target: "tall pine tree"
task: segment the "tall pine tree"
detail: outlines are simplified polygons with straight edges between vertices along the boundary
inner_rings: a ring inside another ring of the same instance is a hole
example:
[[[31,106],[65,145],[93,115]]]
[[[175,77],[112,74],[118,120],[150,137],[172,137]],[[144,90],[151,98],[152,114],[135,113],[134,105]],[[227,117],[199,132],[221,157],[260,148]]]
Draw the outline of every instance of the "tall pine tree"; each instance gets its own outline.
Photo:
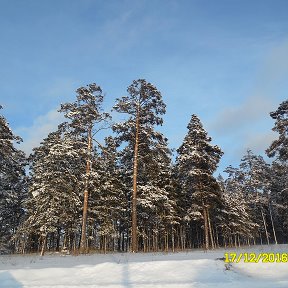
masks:
[[[248,198],[246,184],[246,178],[244,173],[241,169],[230,166],[225,169],[224,173],[228,173],[228,177],[223,183],[223,207],[220,214],[221,219],[220,224],[224,245],[236,246],[240,246],[240,244],[250,244],[250,240],[255,241],[259,227],[255,222],[253,215],[253,208],[247,198]]]
[[[241,160],[241,162],[239,166],[242,173],[243,179],[242,177],[244,191],[246,200],[249,204],[253,212],[253,216],[254,222],[259,225],[259,237],[262,244],[262,233],[264,233],[266,239],[266,243],[269,244],[270,240],[269,241],[270,236],[268,230],[268,216],[269,212],[268,209],[268,205],[270,189],[270,169],[269,165],[265,162],[262,156],[254,155],[252,151],[248,149],[247,152]]]
[[[271,118],[275,120],[274,127],[271,129],[279,134],[278,139],[274,140],[270,146],[266,151],[266,153],[269,157],[274,158],[272,166],[272,175],[271,196],[270,209],[276,213],[277,230],[281,233],[280,234],[283,242],[287,242],[288,236],[288,213],[287,215],[288,207],[288,100],[284,100],[279,106],[276,111],[270,113]]]
[[[276,111],[270,113],[271,118],[275,120],[275,126],[271,129],[279,134],[279,138],[273,141],[269,148],[265,151],[269,157],[273,157],[276,156],[278,160],[287,162],[288,158],[288,100],[285,101],[281,103]]]
[[[131,216],[132,220],[131,235],[132,252],[138,252],[138,232],[145,238],[146,234],[144,227],[144,223],[153,223],[154,227],[148,230],[154,234],[153,246],[156,247],[159,234],[159,225],[160,213],[169,207],[169,199],[165,180],[168,176],[164,167],[169,166],[170,160],[170,152],[167,146],[167,139],[160,133],[155,130],[154,127],[163,123],[162,116],[166,110],[161,94],[155,86],[143,79],[133,81],[127,90],[129,95],[116,100],[116,104],[114,108],[117,112],[126,114],[128,119],[122,123],[115,124],[113,128],[118,135],[118,139],[119,143],[123,143],[122,156],[122,162],[126,167],[127,191],[129,199],[131,199]]]
[[[26,241],[30,242],[30,246],[37,248],[37,243],[42,242],[41,256],[45,252],[47,241],[50,241],[50,246],[59,250],[60,246],[65,247],[71,248],[76,246],[75,241],[78,241],[75,237],[79,225],[81,201],[79,196],[81,188],[81,167],[86,167],[76,151],[84,147],[75,148],[77,143],[69,133],[65,133],[62,128],[56,131],[51,133],[43,141],[39,147],[33,149],[33,153],[30,156],[29,200],[27,201],[28,217],[24,223],[21,230],[22,234],[28,237]]]
[[[0,250],[5,251],[12,251],[15,247],[11,239],[22,220],[24,214],[23,203],[26,197],[25,167],[26,161],[24,153],[15,147],[15,143],[19,143],[23,140],[19,137],[14,135],[8,123],[3,115],[0,115]],[[0,109],[2,109],[1,104]]]
[[[81,155],[86,161],[86,168],[82,175],[84,180],[83,203],[82,230],[81,237],[80,250],[81,254],[87,252],[87,224],[88,202],[88,198],[89,192],[92,188],[91,183],[91,177],[96,177],[97,171],[92,171],[92,160],[93,142],[95,134],[104,127],[109,119],[109,114],[102,111],[103,99],[104,99],[102,89],[94,83],[86,86],[78,88],[77,91],[76,101],[72,103],[61,104],[60,112],[64,112],[64,116],[70,120],[68,124],[71,128],[76,137],[86,144],[86,148]]]
[[[214,243],[212,234],[211,219],[209,211],[213,206],[220,202],[221,197],[220,188],[216,180],[213,176],[219,162],[223,153],[219,147],[211,144],[212,139],[208,135],[203,126],[200,120],[196,115],[192,115],[191,119],[187,127],[188,128],[188,132],[184,139],[183,143],[177,151],[178,155],[176,161],[176,167],[178,182],[183,195],[182,196],[185,200],[185,206],[184,210],[187,214],[183,218],[190,220],[202,218],[204,222],[205,248],[214,247]]]

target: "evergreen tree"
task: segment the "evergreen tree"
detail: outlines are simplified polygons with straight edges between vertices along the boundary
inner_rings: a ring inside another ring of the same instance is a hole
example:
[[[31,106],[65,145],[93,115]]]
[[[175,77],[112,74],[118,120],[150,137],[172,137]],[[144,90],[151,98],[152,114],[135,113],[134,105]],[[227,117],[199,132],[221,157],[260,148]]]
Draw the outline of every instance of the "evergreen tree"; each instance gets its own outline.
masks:
[[[123,246],[126,244],[122,237],[127,237],[125,227],[127,227],[127,219],[126,215],[127,205],[124,192],[125,187],[122,181],[121,171],[119,165],[119,159],[116,142],[113,137],[110,136],[105,138],[105,145],[102,146],[99,154],[98,151],[94,151],[95,154],[92,165],[98,172],[98,177],[93,179],[92,180],[94,189],[91,194],[90,209],[90,220],[95,231],[91,231],[94,236],[90,239],[96,239],[96,232],[100,237],[100,248],[106,252],[108,248],[115,250],[125,250]]]
[[[209,249],[209,234],[210,238],[211,246],[214,247],[211,225],[209,209],[221,201],[221,197],[220,188],[216,180],[213,176],[219,162],[223,153],[218,146],[211,145],[211,139],[208,135],[199,119],[196,115],[193,115],[187,127],[188,128],[188,132],[184,139],[183,144],[179,147],[176,162],[177,179],[179,184],[184,202],[182,205],[183,209],[186,213],[183,219],[193,220],[204,219],[205,248]]]
[[[26,192],[25,169],[26,161],[24,153],[15,147],[15,143],[19,143],[23,140],[19,137],[14,135],[4,116],[0,115],[0,250],[5,251],[10,251],[15,248],[11,239],[22,220],[24,215],[23,202],[26,197]],[[1,105],[0,109],[2,109]]]
[[[76,102],[63,104],[61,106],[60,112],[64,112],[66,118],[70,119],[69,125],[73,131],[77,139],[81,139],[83,143],[86,143],[86,148],[81,155],[86,161],[86,168],[82,175],[84,180],[83,205],[82,228],[80,252],[85,253],[87,250],[87,223],[88,201],[89,190],[93,188],[91,184],[91,180],[93,177],[97,177],[97,171],[92,171],[91,163],[93,162],[92,156],[94,135],[106,125],[110,117],[108,113],[102,112],[103,97],[102,90],[99,86],[94,83],[88,85],[85,87],[81,87],[77,89],[77,98]]]
[[[276,238],[282,243],[286,243],[288,240],[288,185],[287,187],[288,179],[288,165],[284,165],[283,162],[273,161],[271,171],[271,192],[269,200],[269,207],[270,213],[272,220],[275,224],[274,230],[274,234],[275,242],[277,242]]]
[[[169,210],[170,206],[168,192],[166,188],[168,175],[166,172],[167,168],[170,164],[170,152],[167,146],[167,139],[160,133],[155,131],[154,127],[163,123],[162,115],[165,113],[165,106],[161,94],[155,86],[143,79],[133,81],[127,90],[129,95],[118,99],[114,108],[117,112],[126,114],[128,118],[125,122],[115,124],[113,129],[118,135],[119,144],[122,143],[127,145],[122,148],[122,165],[126,167],[126,183],[128,199],[131,199],[131,205],[132,223],[131,232],[132,252],[137,252],[138,248],[138,242],[137,231],[145,238],[147,233],[154,233],[153,244],[156,248],[159,234],[159,221],[164,213],[164,209]],[[145,223],[149,223],[152,228],[145,232]]]
[[[273,212],[276,219],[276,228],[278,231],[283,242],[287,242],[288,236],[288,218],[287,214],[288,202],[288,137],[288,100],[284,100],[279,106],[277,110],[270,113],[270,115],[275,121],[274,127],[271,129],[279,134],[279,138],[273,141],[269,148],[266,150],[266,154],[270,157],[274,157],[275,159],[272,165],[272,176],[270,209]]]
[[[276,111],[270,113],[270,116],[275,120],[275,124],[272,130],[278,133],[279,133],[279,138],[273,141],[269,148],[265,151],[269,157],[273,157],[276,156],[278,160],[283,161],[287,161],[288,159],[288,100],[287,100],[283,102],[282,102]]]
[[[269,230],[268,223],[268,218],[269,212],[268,205],[270,189],[270,169],[269,165],[265,162],[262,156],[257,156],[253,154],[251,150],[248,150],[246,154],[241,160],[240,167],[243,177],[243,187],[245,192],[246,198],[251,208],[252,208],[254,221],[259,225],[260,240],[262,244],[262,237],[261,235],[264,231],[266,238],[267,245],[271,242],[269,241],[270,236],[268,230]]]
[[[29,199],[27,203],[28,213],[28,217],[21,230],[22,234],[28,236],[28,241],[30,246],[37,246],[33,242],[38,241],[38,237],[42,243],[41,255],[43,255],[46,247],[47,240],[50,240],[50,246],[59,250],[60,244],[63,248],[67,246],[71,249],[74,241],[75,233],[78,229],[81,203],[79,196],[79,191],[81,188],[81,175],[79,171],[84,164],[76,150],[83,148],[81,146],[76,149],[75,140],[68,134],[60,130],[50,133],[46,139],[44,139],[40,146],[34,149],[30,157],[30,163]],[[52,244],[53,238],[57,243]],[[59,241],[62,240],[62,245]]]
[[[252,209],[249,204],[247,197],[245,183],[245,175],[241,169],[230,166],[225,169],[224,173],[228,173],[228,176],[226,180],[222,182],[223,192],[222,196],[223,198],[223,207],[220,214],[220,224],[224,245],[236,246],[240,246],[240,243],[246,244],[250,244],[251,239],[255,241],[259,227],[255,222],[253,218]]]

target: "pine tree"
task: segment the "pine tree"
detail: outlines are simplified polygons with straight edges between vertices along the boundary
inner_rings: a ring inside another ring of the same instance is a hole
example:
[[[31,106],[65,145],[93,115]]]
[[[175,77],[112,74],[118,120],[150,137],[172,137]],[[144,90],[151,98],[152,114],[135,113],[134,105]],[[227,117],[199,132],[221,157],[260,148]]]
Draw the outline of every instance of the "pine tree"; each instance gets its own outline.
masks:
[[[144,251],[151,248],[148,244],[149,238],[152,238],[152,249],[157,251],[159,248],[168,250],[168,240],[169,229],[173,223],[174,211],[175,204],[170,196],[171,190],[171,165],[170,152],[167,141],[160,133],[156,142],[153,141],[146,146],[142,145],[142,150],[139,154],[138,187],[138,197],[137,201],[138,215],[138,229],[142,238],[142,247]]]
[[[283,164],[283,162],[273,161],[271,171],[271,192],[269,202],[270,215],[274,220],[275,225],[274,230],[275,228],[275,233],[279,242],[286,243],[288,240],[288,189],[287,185],[288,181],[288,166]],[[274,235],[275,239],[276,241],[276,237]]]
[[[7,122],[4,116],[0,115],[0,250],[5,251],[10,251],[15,248],[12,241],[12,237],[17,229],[23,218],[24,214],[23,203],[26,197],[26,190],[25,169],[26,161],[24,153],[15,147],[14,143],[19,143],[23,140],[19,137],[14,135]],[[1,104],[0,109],[2,109]]]
[[[185,203],[183,203],[183,211],[187,211],[184,218],[190,221],[202,218],[204,221],[205,247],[208,250],[210,241],[212,247],[214,246],[211,225],[209,209],[221,201],[221,197],[219,185],[213,175],[215,171],[223,153],[218,146],[211,145],[211,137],[209,137],[204,129],[202,124],[196,115],[193,115],[187,127],[188,128],[188,132],[184,139],[183,144],[179,147],[176,162],[177,179],[180,187],[183,199],[185,199]]]
[[[270,169],[269,165],[265,162],[262,156],[257,156],[253,154],[251,150],[247,150],[247,152],[241,160],[240,167],[243,177],[243,187],[245,191],[246,198],[252,209],[253,207],[254,220],[260,227],[259,233],[261,244],[262,242],[262,226],[264,229],[267,244],[271,243],[269,241],[270,236],[268,231],[269,229],[267,220],[269,213],[268,204],[269,200],[270,186],[271,179],[270,178]]]
[[[88,85],[85,87],[81,87],[77,89],[77,100],[73,103],[62,104],[61,107],[60,112],[64,112],[66,118],[70,119],[69,125],[73,131],[74,134],[85,143],[87,148],[83,152],[82,157],[84,157],[86,161],[86,168],[82,175],[85,183],[83,197],[84,195],[83,205],[82,228],[80,250],[81,254],[87,252],[87,223],[88,201],[89,190],[92,190],[90,179],[97,176],[97,171],[92,171],[91,163],[92,163],[93,140],[96,140],[92,137],[106,125],[110,117],[108,113],[102,112],[103,96],[101,88],[94,83]]]
[[[266,154],[270,157],[275,157],[272,165],[272,177],[271,192],[270,211],[274,212],[274,215],[276,219],[277,227],[276,227],[279,232],[281,240],[287,243],[288,235],[288,223],[287,219],[288,197],[288,130],[288,100],[284,100],[279,106],[277,110],[270,113],[271,118],[275,120],[275,124],[272,130],[279,134],[279,138],[273,141],[269,148],[266,150]]]
[[[63,133],[63,129],[60,129],[55,132],[50,133],[43,141],[39,147],[33,149],[33,153],[30,156],[30,170],[29,193],[30,197],[27,203],[28,213],[28,217],[22,226],[21,233],[29,238],[30,246],[35,246],[33,241],[38,241],[38,237],[42,243],[41,256],[45,252],[47,240],[53,241],[54,238],[56,242],[56,249],[60,250],[60,245],[65,249],[68,245],[71,250],[73,244],[72,241],[78,228],[78,222],[81,204],[79,196],[81,187],[81,175],[79,172],[85,163],[79,159],[79,155],[78,150],[84,147],[75,147],[77,143],[68,133]],[[50,246],[54,247],[54,242]]]
[[[102,146],[100,151],[95,151],[95,154],[92,165],[97,170],[98,174],[97,178],[92,179],[94,189],[91,194],[90,208],[91,216],[90,221],[94,222],[94,227],[95,231],[94,233],[96,236],[96,230],[101,239],[99,240],[100,248],[106,252],[109,248],[115,250],[121,250],[124,243],[121,243],[123,236],[124,236],[127,219],[125,218],[127,207],[124,191],[125,188],[122,179],[121,171],[119,165],[119,158],[117,150],[117,145],[115,139],[110,136],[105,138],[105,145]]]
[[[241,242],[245,244],[250,244],[250,240],[255,240],[259,226],[254,220],[252,210],[247,199],[247,190],[245,186],[245,175],[241,169],[230,166],[225,169],[224,173],[228,173],[227,179],[222,182],[223,194],[222,193],[223,202],[223,206],[221,210],[220,221],[220,226],[222,233],[224,245],[236,246],[240,246]]]
[[[127,144],[122,150],[122,162],[126,169],[126,183],[128,198],[131,199],[131,211],[132,225],[131,232],[132,252],[138,252],[138,240],[137,233],[147,234],[143,230],[147,222],[154,223],[154,231],[149,230],[149,233],[154,232],[153,239],[154,247],[158,246],[157,243],[160,217],[159,212],[155,212],[159,207],[159,211],[165,210],[169,204],[168,193],[166,189],[164,177],[165,171],[163,167],[169,165],[170,160],[169,151],[167,147],[167,140],[161,133],[154,131],[154,126],[162,125],[163,121],[162,116],[165,112],[165,107],[161,94],[155,86],[143,79],[133,81],[127,90],[129,95],[118,99],[114,108],[117,112],[126,114],[128,118],[125,122],[115,124],[113,129],[118,135],[118,139],[119,143]],[[162,182],[159,180],[163,176]],[[131,193],[131,185],[133,188]]]
[[[288,160],[288,100],[282,102],[276,111],[270,113],[270,116],[275,120],[275,124],[272,130],[280,134],[278,139],[273,141],[273,142],[270,146],[266,151],[266,152],[269,157],[273,157],[276,156],[278,160],[283,161],[285,161],[284,162]]]

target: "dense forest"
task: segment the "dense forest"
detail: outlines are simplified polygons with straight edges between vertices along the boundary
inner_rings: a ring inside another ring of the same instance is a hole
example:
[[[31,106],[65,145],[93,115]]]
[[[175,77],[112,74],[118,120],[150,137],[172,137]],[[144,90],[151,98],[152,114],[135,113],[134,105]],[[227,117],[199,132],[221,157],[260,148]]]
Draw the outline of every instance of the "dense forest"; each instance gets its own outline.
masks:
[[[175,251],[195,248],[212,249],[220,247],[288,242],[288,100],[280,103],[278,109],[269,114],[275,122],[272,128],[279,136],[265,152],[271,159],[268,164],[262,157],[248,150],[237,167],[228,166],[222,175],[214,176],[223,153],[222,149],[213,143],[197,115],[193,114],[187,128],[186,135],[174,158],[167,139],[157,128],[162,125],[166,107],[160,92],[155,86],[143,79],[133,81],[127,90],[127,96],[116,99],[112,114],[123,113],[124,122],[114,122],[109,112],[103,110],[104,95],[99,85],[93,84],[77,89],[75,102],[62,104],[58,109],[65,117],[66,121],[60,124],[57,130],[50,133],[28,157],[16,147],[23,140],[14,134],[4,116],[0,117],[0,253],[24,253],[52,251],[76,253],[119,251]],[[101,140],[103,128],[108,136]]]

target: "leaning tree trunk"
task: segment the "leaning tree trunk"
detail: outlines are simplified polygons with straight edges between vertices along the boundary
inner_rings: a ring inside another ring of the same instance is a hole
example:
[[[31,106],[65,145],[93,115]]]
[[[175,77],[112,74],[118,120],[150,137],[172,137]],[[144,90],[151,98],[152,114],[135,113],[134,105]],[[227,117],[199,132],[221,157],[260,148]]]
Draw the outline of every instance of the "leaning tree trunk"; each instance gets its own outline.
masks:
[[[263,207],[261,205],[261,209],[260,207],[261,211],[262,217],[265,230],[265,232],[268,246],[270,244],[269,239],[269,235],[267,230],[267,226],[265,218],[263,211]]]
[[[206,207],[206,213],[208,221],[208,225],[210,237],[211,245],[212,249],[214,249],[215,248],[213,236],[212,226],[211,224],[210,215],[208,207]]]
[[[273,233],[275,242],[275,244],[279,244],[278,243],[275,230],[274,222],[272,214],[271,204],[269,202],[269,210],[271,221]]]
[[[91,170],[91,161],[92,141],[92,128],[91,125],[88,129],[87,134],[87,141],[88,141],[87,145],[87,149],[88,157],[86,161],[86,178],[85,182],[84,199],[83,206],[82,227],[81,240],[80,247],[80,253],[86,253],[87,251],[87,242],[86,238],[87,222],[88,200],[88,196],[89,178]]]
[[[138,164],[138,157],[139,137],[139,103],[137,109],[136,122],[135,143],[134,152],[133,173],[133,183],[132,204],[132,233],[131,237],[132,242],[132,246],[131,248],[132,252],[137,252],[138,249],[137,244],[137,184]]]

